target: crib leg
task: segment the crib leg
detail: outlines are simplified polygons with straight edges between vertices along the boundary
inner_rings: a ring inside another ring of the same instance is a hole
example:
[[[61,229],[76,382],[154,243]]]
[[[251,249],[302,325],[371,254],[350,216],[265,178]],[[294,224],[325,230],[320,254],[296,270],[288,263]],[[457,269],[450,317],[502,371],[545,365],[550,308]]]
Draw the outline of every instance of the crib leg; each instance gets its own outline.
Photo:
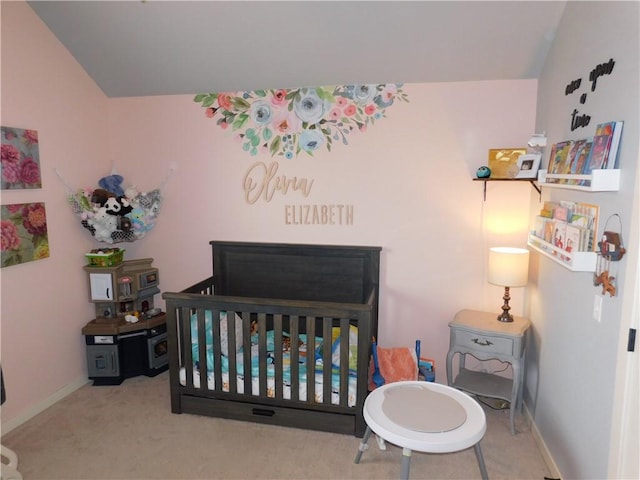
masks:
[[[367,443],[370,436],[372,432],[370,428],[367,425],[367,427],[362,440],[359,446],[359,448],[356,456],[354,462],[355,464],[359,464],[361,457],[363,453],[368,447]]]

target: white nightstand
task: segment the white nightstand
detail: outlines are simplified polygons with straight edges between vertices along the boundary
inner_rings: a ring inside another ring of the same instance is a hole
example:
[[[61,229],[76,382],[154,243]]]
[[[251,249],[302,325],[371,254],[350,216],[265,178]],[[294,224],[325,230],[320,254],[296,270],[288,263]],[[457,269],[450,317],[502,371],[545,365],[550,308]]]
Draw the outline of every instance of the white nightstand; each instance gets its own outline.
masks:
[[[510,419],[511,433],[515,435],[515,411],[522,408],[525,348],[526,333],[530,326],[530,321],[526,318],[514,316],[514,322],[501,322],[497,320],[497,313],[492,313],[473,310],[461,310],[449,324],[450,330],[450,347],[447,355],[446,366],[448,385],[473,394],[510,401]],[[465,369],[465,354],[469,354],[480,360],[496,359],[511,364],[513,372],[513,380],[498,375]],[[452,361],[456,353],[460,354],[458,374],[453,378]]]

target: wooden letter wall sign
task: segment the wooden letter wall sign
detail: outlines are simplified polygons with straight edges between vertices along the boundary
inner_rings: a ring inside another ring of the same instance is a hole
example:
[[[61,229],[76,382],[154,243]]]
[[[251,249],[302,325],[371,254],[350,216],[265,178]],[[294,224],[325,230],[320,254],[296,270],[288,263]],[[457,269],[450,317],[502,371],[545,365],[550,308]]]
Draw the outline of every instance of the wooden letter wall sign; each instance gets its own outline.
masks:
[[[285,196],[291,193],[299,193],[305,198],[309,197],[314,183],[313,179],[293,177],[288,177],[284,175],[278,175],[279,163],[275,161],[268,165],[264,162],[255,162],[245,173],[243,181],[243,187],[246,204],[252,205],[260,200],[269,203],[277,192]],[[288,225],[353,225],[354,217],[354,210],[353,205],[335,204],[292,204],[284,206],[284,223]]]

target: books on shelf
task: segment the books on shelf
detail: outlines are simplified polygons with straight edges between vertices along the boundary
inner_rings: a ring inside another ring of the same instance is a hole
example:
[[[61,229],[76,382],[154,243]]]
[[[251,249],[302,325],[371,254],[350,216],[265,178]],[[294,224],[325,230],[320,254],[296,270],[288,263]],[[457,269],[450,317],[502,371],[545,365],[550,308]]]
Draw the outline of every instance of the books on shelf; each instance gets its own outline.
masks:
[[[597,230],[599,207],[596,205],[566,201],[556,202],[546,201],[540,213],[535,219],[532,235],[555,247],[554,254],[566,259],[561,252],[566,251],[567,253],[593,251],[595,250],[595,235]]]
[[[612,121],[598,124],[594,136],[576,140],[565,140],[552,145],[547,171],[552,176],[546,179],[546,183],[554,183],[587,186],[591,186],[591,180],[587,179],[559,178],[554,178],[553,175],[591,175],[593,170],[610,169],[618,169],[618,154],[624,121]]]

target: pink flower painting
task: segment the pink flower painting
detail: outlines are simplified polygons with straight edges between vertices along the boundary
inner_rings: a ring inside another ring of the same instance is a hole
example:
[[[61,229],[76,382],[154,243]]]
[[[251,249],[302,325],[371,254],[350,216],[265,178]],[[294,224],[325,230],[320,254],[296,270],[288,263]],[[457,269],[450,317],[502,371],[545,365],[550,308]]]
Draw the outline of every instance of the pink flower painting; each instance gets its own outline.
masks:
[[[1,172],[0,176],[1,182],[0,189],[30,189],[42,187],[39,154],[38,133],[34,130],[5,127],[1,127]]]
[[[37,202],[32,203],[4,205],[0,206],[0,223],[1,235],[0,266],[5,267],[49,257],[49,249],[46,214],[44,203]]]

